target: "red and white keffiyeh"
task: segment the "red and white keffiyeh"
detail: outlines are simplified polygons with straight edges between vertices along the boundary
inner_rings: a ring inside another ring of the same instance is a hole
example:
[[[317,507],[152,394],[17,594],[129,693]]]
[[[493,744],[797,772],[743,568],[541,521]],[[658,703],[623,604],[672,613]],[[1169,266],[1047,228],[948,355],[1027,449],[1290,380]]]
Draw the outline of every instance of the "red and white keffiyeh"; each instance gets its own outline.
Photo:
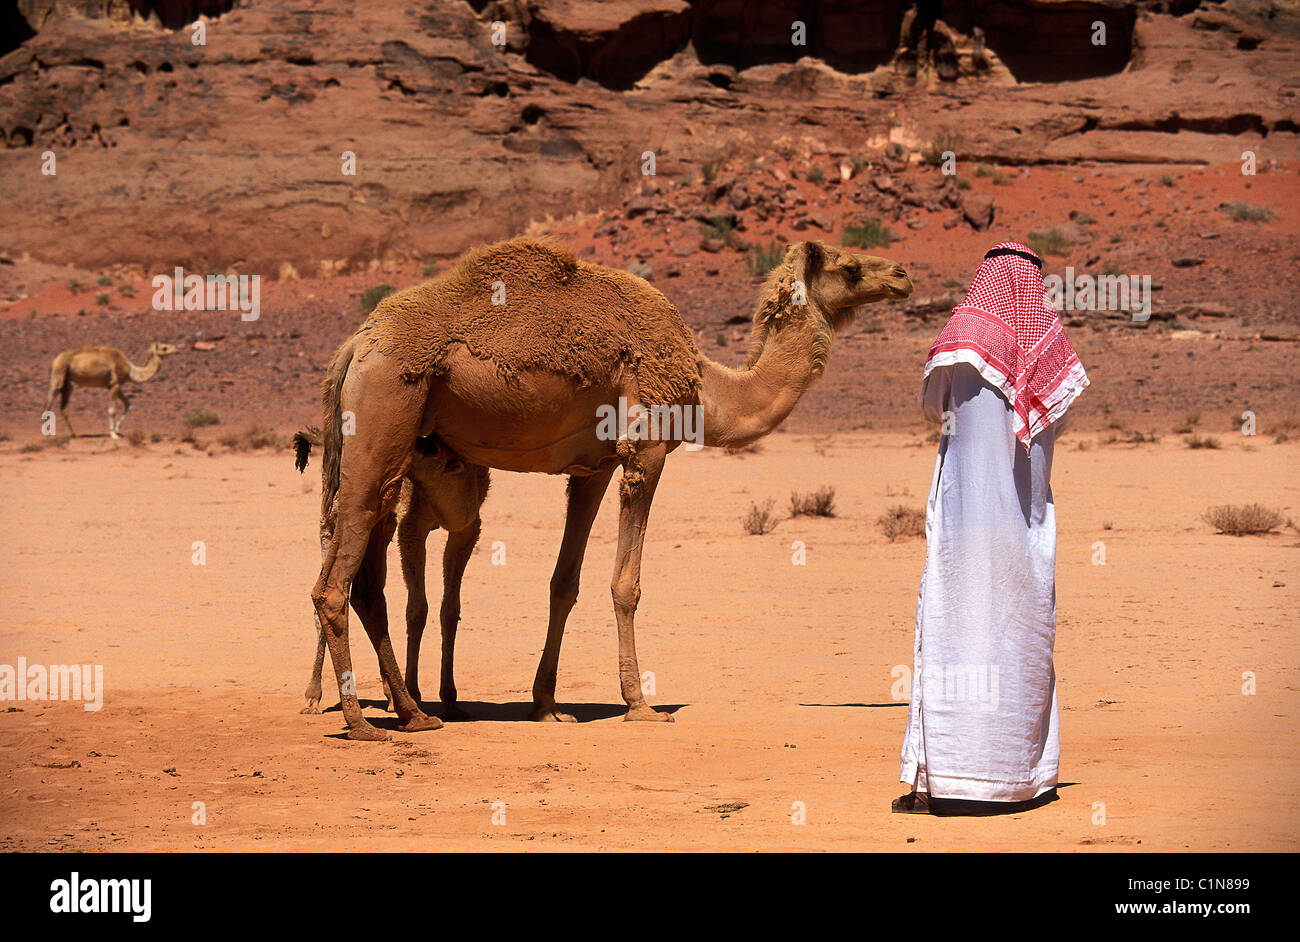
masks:
[[[963,362],[971,365],[1006,398],[1014,413],[1016,438],[1028,449],[1031,439],[1060,418],[1089,382],[1081,362],[1066,337],[1057,313],[1046,297],[1040,266],[1033,251],[1016,241],[997,244],[981,264],[961,304],[957,305],[929,352],[924,374],[927,378],[935,368]]]

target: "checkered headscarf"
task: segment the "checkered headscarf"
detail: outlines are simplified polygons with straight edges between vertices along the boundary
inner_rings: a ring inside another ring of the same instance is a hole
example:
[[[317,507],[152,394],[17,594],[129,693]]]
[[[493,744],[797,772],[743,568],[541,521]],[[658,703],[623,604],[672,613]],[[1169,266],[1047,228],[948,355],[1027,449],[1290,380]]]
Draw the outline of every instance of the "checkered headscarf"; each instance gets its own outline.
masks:
[[[1066,337],[1055,308],[1047,300],[1041,273],[1041,260],[1025,246],[1016,242],[1003,242],[993,247],[981,264],[961,304],[957,305],[929,352],[924,374],[927,378],[934,368],[966,361],[1009,401],[1015,416],[1015,435],[1027,450],[1032,438],[1059,418],[1089,383],[1081,362]]]

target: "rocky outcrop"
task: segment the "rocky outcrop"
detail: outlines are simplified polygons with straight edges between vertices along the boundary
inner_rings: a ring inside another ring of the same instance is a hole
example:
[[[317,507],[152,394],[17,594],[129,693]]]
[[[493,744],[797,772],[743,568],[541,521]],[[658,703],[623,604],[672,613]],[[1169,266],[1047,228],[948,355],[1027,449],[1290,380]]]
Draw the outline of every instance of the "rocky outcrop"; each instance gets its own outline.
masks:
[[[697,174],[727,158],[752,160],[771,152],[792,130],[842,154],[867,154],[881,167],[942,140],[962,159],[1021,164],[1082,161],[1233,162],[1248,148],[1265,160],[1296,159],[1295,97],[1300,47],[1295,13],[1263,3],[1139,3],[1122,0],[975,0],[921,3],[789,0],[756,6],[736,0],[629,0],[595,4],[564,0],[507,0],[409,5],[250,1],[0,0],[0,18],[28,31],[0,61],[0,252],[91,268],[124,261],[145,268],[237,269],[271,276],[359,270],[383,260],[455,254],[472,242],[517,233],[534,220],[619,207],[643,183],[649,153],[660,176]],[[730,191],[731,211],[774,212],[753,184]],[[206,15],[206,45],[195,46],[186,22]],[[41,173],[46,152],[54,154],[57,175]],[[1094,45],[1096,21],[1106,25],[1105,45]]]

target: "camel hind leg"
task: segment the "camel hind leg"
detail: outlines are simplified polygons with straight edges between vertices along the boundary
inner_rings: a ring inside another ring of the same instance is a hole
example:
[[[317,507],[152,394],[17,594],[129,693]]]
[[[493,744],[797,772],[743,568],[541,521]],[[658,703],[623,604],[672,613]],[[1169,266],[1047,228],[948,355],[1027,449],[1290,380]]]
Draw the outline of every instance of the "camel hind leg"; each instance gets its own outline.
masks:
[[[397,665],[388,629],[387,607],[384,595],[387,549],[396,525],[395,515],[387,513],[372,530],[364,559],[351,585],[352,605],[362,622],[378,657],[390,708],[402,721],[401,730],[409,732],[439,728],[442,724],[437,718],[425,715],[408,692]]]
[[[70,437],[76,436],[66,412],[73,386],[65,364],[56,359],[51,368],[51,374],[49,390],[42,415],[52,412],[55,396],[59,397],[59,415],[67,428]]]
[[[329,420],[337,423],[342,410],[354,412],[356,435],[343,437],[332,480],[338,482],[329,511],[334,520],[319,576],[311,596],[322,626],[340,690],[340,700],[350,739],[381,740],[389,737],[366,720],[358,703],[348,635],[348,605],[352,584],[371,548],[372,530],[394,509],[403,477],[409,468],[427,396],[427,384],[400,381],[396,365],[377,355],[363,365],[354,362],[345,377]],[[385,624],[376,619],[365,625],[380,661],[381,672],[396,697],[398,710],[408,729],[430,721],[410,699],[395,660]],[[382,577],[378,597],[365,596],[376,611],[383,606]],[[372,593],[375,580],[371,571],[367,591]]]

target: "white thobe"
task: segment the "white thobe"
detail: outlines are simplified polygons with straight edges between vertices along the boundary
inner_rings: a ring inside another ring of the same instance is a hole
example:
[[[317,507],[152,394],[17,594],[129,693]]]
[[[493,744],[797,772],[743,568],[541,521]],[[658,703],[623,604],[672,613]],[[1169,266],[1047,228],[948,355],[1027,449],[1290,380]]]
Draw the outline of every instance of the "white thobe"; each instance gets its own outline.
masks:
[[[1014,436],[1011,406],[971,365],[960,363],[932,370],[923,389],[923,408],[929,420],[940,422],[949,410],[947,434],[942,434],[926,511],[927,554],[918,597],[910,709],[901,758],[900,780],[933,797],[985,801],[1019,801],[1033,798],[1057,785],[1059,753],[1058,716],[1054,667],[1056,526],[1049,480],[1057,422],[1032,439],[1028,453]]]

